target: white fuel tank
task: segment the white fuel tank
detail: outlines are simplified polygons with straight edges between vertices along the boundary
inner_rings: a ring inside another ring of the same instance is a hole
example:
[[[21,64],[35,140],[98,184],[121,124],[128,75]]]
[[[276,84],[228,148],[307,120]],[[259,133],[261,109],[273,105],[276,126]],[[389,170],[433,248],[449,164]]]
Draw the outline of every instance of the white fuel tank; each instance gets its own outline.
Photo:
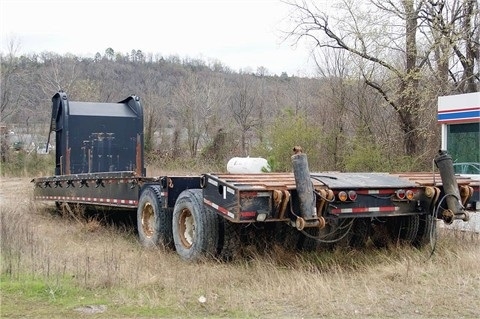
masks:
[[[253,174],[266,172],[270,172],[271,169],[266,159],[258,157],[234,157],[229,160],[227,164],[227,171],[232,174]]]

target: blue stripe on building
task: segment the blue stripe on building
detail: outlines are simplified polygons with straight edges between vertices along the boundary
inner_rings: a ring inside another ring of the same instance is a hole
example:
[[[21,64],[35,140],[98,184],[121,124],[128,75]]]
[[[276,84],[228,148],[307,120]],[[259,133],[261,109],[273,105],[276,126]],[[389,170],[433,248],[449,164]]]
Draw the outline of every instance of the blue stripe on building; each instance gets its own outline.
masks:
[[[439,113],[438,116],[438,120],[441,121],[449,120],[466,119],[473,119],[480,118],[480,110],[475,110],[473,111],[459,112]]]

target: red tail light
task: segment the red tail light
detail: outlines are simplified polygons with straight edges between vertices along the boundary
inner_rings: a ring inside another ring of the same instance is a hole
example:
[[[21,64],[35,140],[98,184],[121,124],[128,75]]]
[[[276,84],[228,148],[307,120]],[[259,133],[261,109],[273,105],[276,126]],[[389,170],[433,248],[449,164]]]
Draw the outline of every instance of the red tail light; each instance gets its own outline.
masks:
[[[355,201],[357,198],[357,193],[354,191],[352,190],[348,192],[348,197],[351,201]]]
[[[405,199],[406,193],[404,189],[400,189],[395,192],[397,197],[400,199]]]
[[[357,198],[357,194],[355,191],[351,190],[349,191],[340,191],[337,195],[338,200],[344,202],[348,200],[351,201],[355,201]]]

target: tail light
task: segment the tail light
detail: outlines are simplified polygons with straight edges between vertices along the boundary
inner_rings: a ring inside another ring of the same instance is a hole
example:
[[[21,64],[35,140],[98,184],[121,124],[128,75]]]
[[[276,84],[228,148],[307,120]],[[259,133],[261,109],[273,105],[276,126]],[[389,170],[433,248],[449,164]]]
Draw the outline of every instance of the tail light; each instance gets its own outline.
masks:
[[[397,198],[402,200],[404,199],[411,200],[413,199],[415,194],[413,190],[408,190],[400,189],[395,192]]]
[[[406,197],[408,200],[412,200],[414,197],[414,191],[412,190],[407,190],[406,193]]]
[[[351,201],[355,201],[357,198],[357,193],[354,191],[352,190],[348,192],[348,197]]]
[[[343,202],[348,201],[346,200],[355,201],[357,198],[357,193],[354,191],[352,190],[347,192],[345,191],[340,191],[337,195],[338,199]]]
[[[403,200],[404,198],[405,200],[406,195],[406,191],[404,189],[400,189],[395,192],[395,193],[397,197],[398,198]]]

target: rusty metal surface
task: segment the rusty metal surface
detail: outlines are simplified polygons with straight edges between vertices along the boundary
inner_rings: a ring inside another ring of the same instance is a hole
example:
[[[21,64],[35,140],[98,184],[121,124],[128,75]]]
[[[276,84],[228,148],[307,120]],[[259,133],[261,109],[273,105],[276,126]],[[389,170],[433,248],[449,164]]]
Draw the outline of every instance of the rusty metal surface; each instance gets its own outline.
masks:
[[[397,173],[351,173],[327,172],[325,173],[311,173],[311,179],[315,189],[330,188],[403,188],[423,186],[439,186],[443,184],[439,173],[419,172]],[[262,173],[258,174],[224,174],[212,175],[225,182],[234,188],[242,189],[269,190],[280,189],[291,190],[296,188],[295,181],[293,173]],[[468,178],[456,176],[458,185],[479,185],[480,181],[475,180]]]
[[[262,173],[260,174],[224,174],[212,175],[226,183],[233,188],[259,190],[274,190],[278,189],[282,190],[292,190],[296,188],[295,179],[293,173]],[[320,181],[312,180],[314,188],[326,188],[326,186]]]
[[[345,189],[352,188],[357,189],[366,188],[407,188],[417,186],[411,180],[400,178],[396,176],[385,173],[311,173],[312,179],[317,179],[334,189]]]
[[[392,173],[391,175],[397,176],[403,179],[407,179],[414,182],[418,185],[423,186],[438,186],[442,185],[441,177],[439,173],[423,172],[410,172],[406,173]],[[480,185],[480,181],[469,178],[456,175],[456,180],[459,185]]]

